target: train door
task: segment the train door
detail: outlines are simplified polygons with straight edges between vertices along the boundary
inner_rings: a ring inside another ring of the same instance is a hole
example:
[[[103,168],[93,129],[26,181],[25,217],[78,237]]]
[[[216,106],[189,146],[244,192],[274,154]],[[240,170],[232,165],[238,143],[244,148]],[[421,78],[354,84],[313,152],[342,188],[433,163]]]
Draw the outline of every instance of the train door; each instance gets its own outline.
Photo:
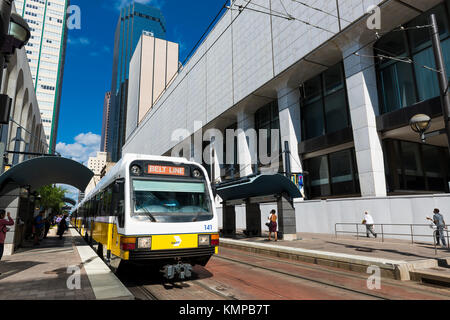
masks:
[[[120,261],[120,256],[121,252],[120,245],[120,239],[119,228],[123,228],[125,223],[125,195],[124,190],[125,188],[124,179],[119,179],[113,183],[111,212],[113,217],[113,221],[111,231],[110,239],[111,243],[110,258],[110,262],[113,267],[117,268]]]

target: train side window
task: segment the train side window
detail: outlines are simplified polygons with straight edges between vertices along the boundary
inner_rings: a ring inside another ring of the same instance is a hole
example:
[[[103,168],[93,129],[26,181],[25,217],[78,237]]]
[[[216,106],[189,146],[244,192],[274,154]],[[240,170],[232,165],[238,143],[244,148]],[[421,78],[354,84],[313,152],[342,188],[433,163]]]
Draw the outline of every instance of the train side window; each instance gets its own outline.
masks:
[[[113,206],[114,216],[117,216],[118,218],[119,227],[123,228],[124,227],[125,213],[125,206],[124,189],[125,185],[123,179],[121,179],[116,181],[113,185]]]
[[[112,186],[108,186],[105,190],[103,197],[103,216],[110,216],[112,215],[111,208],[113,195],[112,190]]]

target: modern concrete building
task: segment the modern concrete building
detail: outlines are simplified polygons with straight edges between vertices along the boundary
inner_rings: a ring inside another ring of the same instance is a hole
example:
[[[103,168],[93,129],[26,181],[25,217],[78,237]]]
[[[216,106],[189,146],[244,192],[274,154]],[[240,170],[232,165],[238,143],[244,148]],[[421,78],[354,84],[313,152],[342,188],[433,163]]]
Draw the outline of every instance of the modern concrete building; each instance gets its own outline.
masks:
[[[93,177],[86,189],[85,188],[84,194],[87,194],[96,187],[97,183],[101,180],[101,174],[103,169],[104,169],[107,164],[107,153],[105,152],[97,152],[97,156],[95,157],[89,157],[88,161],[88,165],[87,167],[94,172],[94,176]]]
[[[122,9],[120,15],[116,28],[111,89],[111,105],[108,126],[109,141],[107,151],[110,156],[112,161],[118,161],[121,157],[121,149],[125,140],[125,132],[126,122],[129,67],[130,61],[133,54],[143,33],[149,34],[157,38],[164,39],[166,33],[165,24],[165,20],[159,9],[144,5],[134,1],[132,4]]]
[[[111,101],[111,92],[107,92],[104,99],[103,114],[102,126],[101,141],[100,151],[105,152],[106,152],[109,140],[109,130],[108,124],[110,115]]]
[[[144,33],[140,39],[130,62],[129,81],[129,88],[127,106],[127,115],[126,138],[132,133],[161,96],[170,83],[174,80],[178,70],[179,62],[179,45],[175,43],[153,37]]]
[[[44,125],[45,134],[50,153],[54,153],[56,144],[63,78],[67,37],[66,14],[69,0],[15,0],[17,12],[22,15],[29,25],[31,30],[31,38],[26,46],[26,51],[30,64],[30,68],[42,118]]]
[[[450,75],[450,0],[409,0],[283,1],[255,0],[250,2],[238,0],[225,13],[153,107],[128,137],[121,153],[142,153],[168,155],[175,153],[205,163],[204,150],[207,145],[218,151],[223,147],[210,135],[202,135],[209,129],[214,129],[226,137],[226,129],[239,129],[230,137],[238,141],[235,151],[225,148],[225,154],[234,153],[233,163],[220,163],[220,170],[211,170],[215,182],[258,174],[266,169],[261,164],[260,149],[271,150],[267,156],[280,160],[274,171],[285,172],[285,146],[289,145],[291,172],[304,172],[304,186],[306,198],[295,200],[296,232],[334,233],[336,223],[361,223],[365,209],[369,210],[377,223],[407,223],[424,224],[434,208],[441,208],[445,215],[450,207],[449,185],[450,177],[450,158],[446,135],[440,134],[421,142],[419,135],[411,130],[408,120],[417,113],[428,114],[432,119],[430,132],[444,128],[438,83],[428,25],[429,13],[437,14],[447,71]],[[251,146],[251,136],[255,131],[259,138],[261,128],[279,132],[280,149],[272,148],[279,141],[274,135]],[[246,227],[245,205],[236,209],[237,227]],[[270,211],[276,204],[261,204],[262,226]],[[414,232],[432,235],[428,229]],[[198,135],[203,144],[194,143]],[[392,232],[394,227],[386,227],[385,232]]]

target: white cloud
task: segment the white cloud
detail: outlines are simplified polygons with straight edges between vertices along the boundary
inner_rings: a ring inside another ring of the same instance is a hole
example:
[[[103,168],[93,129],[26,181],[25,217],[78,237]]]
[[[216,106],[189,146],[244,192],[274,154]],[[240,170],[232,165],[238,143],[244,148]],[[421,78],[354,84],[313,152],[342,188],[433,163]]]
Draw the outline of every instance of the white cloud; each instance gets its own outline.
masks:
[[[95,157],[97,153],[100,149],[101,136],[90,132],[88,133],[82,133],[78,135],[74,138],[75,143],[69,144],[62,142],[58,143],[56,147],[56,151],[64,157],[69,158],[86,165],[89,157]]]
[[[68,41],[69,44],[76,45],[86,46],[90,44],[91,43],[89,39],[85,37],[81,37],[77,38],[69,38]]]
[[[162,7],[164,0],[114,0],[116,9],[120,10],[121,9],[129,5],[133,2],[149,5],[151,5],[160,8]]]

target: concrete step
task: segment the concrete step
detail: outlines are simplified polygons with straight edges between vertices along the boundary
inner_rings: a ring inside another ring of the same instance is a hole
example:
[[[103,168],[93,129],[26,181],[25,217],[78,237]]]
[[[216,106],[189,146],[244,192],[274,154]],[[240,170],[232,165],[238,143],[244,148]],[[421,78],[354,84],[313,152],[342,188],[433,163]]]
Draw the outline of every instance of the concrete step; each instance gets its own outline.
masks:
[[[420,281],[426,283],[437,284],[443,286],[450,287],[450,269],[443,267],[433,267],[431,268],[417,269],[410,272],[411,280]]]

